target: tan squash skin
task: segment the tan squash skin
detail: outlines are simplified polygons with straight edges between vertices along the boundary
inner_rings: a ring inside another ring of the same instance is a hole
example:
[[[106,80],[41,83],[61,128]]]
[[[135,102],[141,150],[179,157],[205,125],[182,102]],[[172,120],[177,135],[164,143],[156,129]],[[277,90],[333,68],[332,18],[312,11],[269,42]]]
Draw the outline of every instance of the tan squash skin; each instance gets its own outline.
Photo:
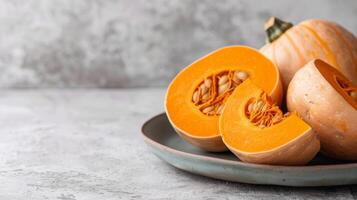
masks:
[[[315,60],[310,62],[302,68],[296,73],[289,86],[287,94],[287,106],[290,111],[297,111],[304,120],[309,123],[318,134],[320,141],[321,141],[322,151],[329,156],[339,159],[350,160],[357,160],[357,110],[327,81],[316,66],[321,65],[328,65],[320,60]]]
[[[240,159],[245,162],[261,164],[280,165],[305,165],[314,158],[317,153],[320,149],[320,143],[315,132],[311,129],[300,137],[292,141],[285,145],[269,151],[256,153],[251,153],[241,152],[232,147],[231,147],[226,144],[232,153],[233,152]]]
[[[312,19],[301,22],[289,29],[273,42],[267,44],[260,49],[261,52],[275,63],[279,69],[281,74],[284,90],[286,90],[296,71],[313,59],[321,59],[330,64],[340,71],[350,80],[355,84],[357,84],[357,40],[355,36],[341,26],[335,23],[323,20],[316,19]]]

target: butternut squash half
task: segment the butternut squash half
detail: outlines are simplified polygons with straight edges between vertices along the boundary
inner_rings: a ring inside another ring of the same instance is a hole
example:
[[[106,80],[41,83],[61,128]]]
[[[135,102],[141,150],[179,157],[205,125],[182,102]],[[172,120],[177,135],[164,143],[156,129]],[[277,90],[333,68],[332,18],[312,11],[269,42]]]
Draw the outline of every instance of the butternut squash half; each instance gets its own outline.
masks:
[[[241,85],[248,77],[256,84],[269,94],[276,102],[280,103],[282,95],[282,87],[277,67],[269,60],[255,49],[243,46],[230,46],[219,49],[208,55],[194,62],[179,73],[173,80],[169,86],[166,94],[165,105],[166,112],[170,122],[179,135],[188,142],[206,151],[218,152],[228,150],[223,143],[219,132],[218,121],[226,102],[233,91]]]
[[[318,134],[321,142],[322,152],[333,158],[348,160],[357,160],[357,87],[340,72],[322,60],[317,59],[312,61],[307,64],[296,73],[289,85],[287,95],[287,105],[289,110],[298,112],[304,120],[310,124]]]
[[[222,138],[225,145],[242,161],[247,162],[261,164],[284,165],[303,165],[309,162],[316,155],[320,148],[320,144],[316,134],[309,125],[302,120],[294,113],[284,115],[277,105],[276,106],[266,93],[249,80],[247,80],[236,89],[226,103],[225,107],[221,116],[219,125]]]

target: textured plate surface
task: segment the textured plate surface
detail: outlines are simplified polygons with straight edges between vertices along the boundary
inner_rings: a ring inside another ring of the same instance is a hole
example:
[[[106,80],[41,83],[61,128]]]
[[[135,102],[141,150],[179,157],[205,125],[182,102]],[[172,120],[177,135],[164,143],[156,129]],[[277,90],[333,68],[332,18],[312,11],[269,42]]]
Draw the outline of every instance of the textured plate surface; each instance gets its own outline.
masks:
[[[202,151],[187,143],[178,136],[173,129],[164,113],[151,118],[142,127],[142,131],[145,141],[153,152],[161,159],[178,168],[189,172],[223,180],[256,184],[264,184],[294,186],[327,186],[340,185],[357,184],[357,163],[348,163],[330,159],[319,154],[308,166],[282,166],[262,165],[243,163],[230,152],[222,153],[211,153]]]

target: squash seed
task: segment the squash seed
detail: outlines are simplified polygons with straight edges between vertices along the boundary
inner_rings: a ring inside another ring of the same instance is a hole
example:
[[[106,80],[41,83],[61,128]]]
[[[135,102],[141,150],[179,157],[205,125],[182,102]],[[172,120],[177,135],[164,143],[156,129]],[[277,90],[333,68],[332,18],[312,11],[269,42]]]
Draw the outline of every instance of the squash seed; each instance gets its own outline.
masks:
[[[192,100],[195,104],[198,103],[199,99],[199,92],[200,91],[196,90],[193,95],[193,99]]]
[[[204,82],[202,85],[201,83],[200,89],[201,87],[201,92],[202,94],[206,94],[207,93],[209,88],[205,86]]]
[[[210,79],[205,79],[204,84],[207,88],[210,88],[212,84],[212,80]]]
[[[238,85],[242,83],[242,81],[237,77],[239,76],[234,75],[233,77],[233,81]]]
[[[247,79],[248,77],[248,73],[243,71],[238,71],[236,74],[237,78],[238,78],[243,81]]]
[[[226,75],[222,76],[219,80],[218,85],[222,85],[226,83],[228,81],[228,77],[229,76]]]
[[[215,108],[213,106],[210,106],[205,108],[201,111],[204,113],[208,113],[210,112]]]
[[[223,105],[219,105],[219,107],[217,109],[217,114],[220,114],[218,115],[222,114],[224,106]]]
[[[253,107],[254,103],[250,103],[248,106],[248,111],[250,114],[253,110]]]
[[[261,128],[265,128],[266,126],[262,124],[261,124],[257,127]]]
[[[218,89],[218,93],[221,94],[225,92],[225,91],[229,89],[229,83],[227,82],[226,84],[222,85],[220,85]]]
[[[209,94],[207,92],[206,94],[202,96],[202,101],[207,101],[209,98]]]
[[[264,103],[262,100],[258,100],[256,103],[256,105],[255,105],[257,110],[261,109],[263,107]]]
[[[357,92],[356,91],[352,91],[351,93],[350,91],[350,95],[356,102],[357,100]]]

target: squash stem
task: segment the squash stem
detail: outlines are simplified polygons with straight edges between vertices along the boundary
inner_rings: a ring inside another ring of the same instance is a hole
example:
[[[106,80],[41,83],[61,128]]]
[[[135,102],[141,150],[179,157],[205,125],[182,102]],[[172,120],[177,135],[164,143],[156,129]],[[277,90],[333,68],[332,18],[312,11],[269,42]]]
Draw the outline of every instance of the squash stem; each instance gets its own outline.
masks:
[[[270,17],[265,23],[264,25],[265,31],[267,35],[267,39],[269,42],[270,43],[274,41],[280,37],[283,33],[292,27],[293,27],[293,25],[292,23],[283,21],[278,18],[274,17]]]

